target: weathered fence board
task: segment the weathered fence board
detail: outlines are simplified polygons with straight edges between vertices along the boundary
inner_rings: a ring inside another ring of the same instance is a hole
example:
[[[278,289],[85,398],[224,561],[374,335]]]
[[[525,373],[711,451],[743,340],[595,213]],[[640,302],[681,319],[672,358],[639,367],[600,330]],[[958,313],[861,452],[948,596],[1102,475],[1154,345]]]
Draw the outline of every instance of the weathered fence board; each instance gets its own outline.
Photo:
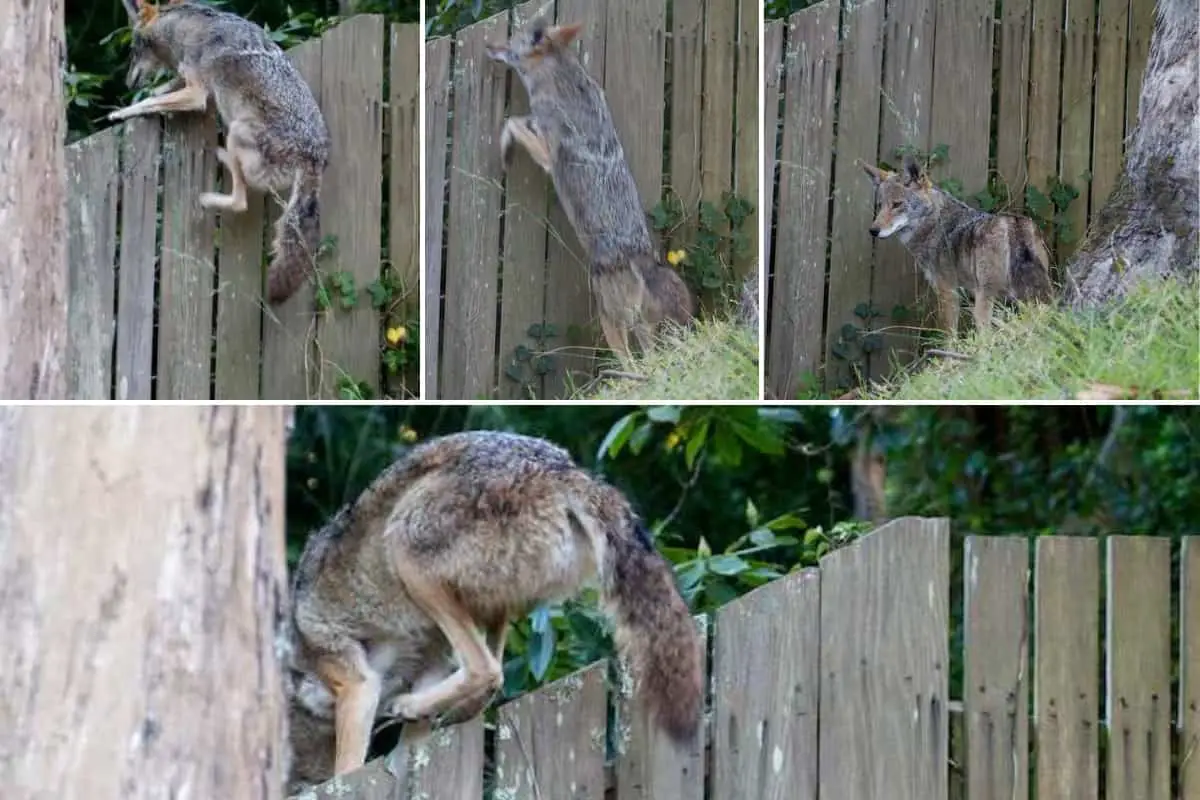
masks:
[[[773,271],[772,308],[768,349],[768,388],[777,399],[792,398],[802,377],[815,375],[823,355],[822,332],[825,279],[825,252],[829,221],[828,204],[832,175],[833,119],[837,65],[838,11],[836,4],[826,2],[793,15],[788,22],[787,42],[783,56],[786,90],[782,146],[779,164],[778,218]]]
[[[505,101],[506,73],[487,59],[484,44],[501,40],[506,34],[506,18],[501,15],[461,30],[457,35],[453,73],[455,79],[449,213],[446,225],[448,235],[443,324],[446,347],[442,347],[439,389],[443,398],[470,399],[490,396],[494,387],[495,353],[502,184],[501,165],[496,155]]]
[[[429,262],[427,278],[444,268],[446,289],[436,297],[441,319],[426,319],[430,350],[438,353],[435,396],[449,399],[573,397],[591,383],[607,349],[594,322],[585,255],[550,188],[550,181],[517,146],[512,171],[501,172],[497,147],[503,119],[528,109],[526,92],[518,79],[498,63],[480,63],[482,40],[498,41],[546,4],[534,1],[517,7],[511,27],[507,12],[460,30],[446,74],[454,97],[448,199],[431,191],[431,215],[447,214],[444,227],[427,226],[427,251],[446,245],[445,264]],[[576,44],[582,65],[602,87],[644,207],[650,211],[672,187],[681,199],[686,222],[670,232],[671,246],[690,246],[700,199],[720,204],[724,192],[733,191],[755,204],[758,194],[758,128],[757,89],[735,98],[739,88],[757,87],[757,9],[733,0],[684,0],[674,5],[669,26],[666,0],[561,0],[553,7],[557,24],[581,24]]]
[[[764,206],[761,210],[762,227],[760,233],[762,245],[762,269],[767,271],[772,263],[773,230],[775,210],[775,189],[777,182],[777,158],[780,128],[776,123],[782,86],[783,72],[782,54],[785,25],[775,22],[771,22],[765,25],[763,42],[765,71],[764,86],[763,176],[766,182],[763,196]]]
[[[438,381],[440,359],[439,339],[425,333],[439,331],[441,327],[442,266],[445,193],[447,184],[446,165],[448,154],[448,140],[450,95],[451,39],[444,38],[430,41],[426,44],[425,73],[425,168],[426,188],[425,195],[429,211],[424,215],[425,237],[425,263],[421,289],[425,298],[422,337],[422,365],[425,397],[441,397]]]
[[[346,273],[354,278],[353,307],[340,309],[341,293],[332,298],[335,312],[318,318],[317,347],[321,372],[319,398],[338,397],[338,383],[348,379],[367,386],[372,394],[378,393],[380,369],[379,344],[381,334],[378,316],[371,308],[365,289],[380,278],[382,183],[382,88],[384,31],[383,16],[363,14],[352,17],[323,36],[321,100],[331,139],[354,157],[331,160],[323,184],[322,234],[336,241],[331,253],[317,272],[322,279]]]
[[[116,369],[114,400],[147,400],[152,398],[152,373],[155,303],[156,229],[160,162],[161,120],[150,118],[131,120],[124,124],[121,163],[121,239],[118,271]]]
[[[1155,8],[1155,0],[1130,0],[1129,9],[1129,42],[1127,52],[1128,63],[1126,84],[1127,90],[1125,121],[1125,136],[1130,137],[1137,123],[1142,80],[1147,62],[1152,31],[1154,26]]]
[[[1180,796],[1186,798],[1200,796],[1200,536],[1183,537],[1180,561],[1180,615],[1179,655],[1180,663],[1178,712],[1177,716]]]
[[[389,800],[417,800],[444,796],[450,798],[479,798],[483,793],[485,757],[483,719],[477,719],[445,729],[435,730],[426,740],[413,743],[414,756],[409,763],[408,778],[409,798],[397,798],[394,793]]]
[[[689,745],[680,747],[664,734],[642,704],[630,692],[621,691],[616,697],[619,736],[615,783],[619,800],[703,800],[706,769],[706,741],[703,708],[695,738]],[[694,619],[701,637],[702,653],[707,653],[707,616]],[[707,658],[702,656],[702,663],[707,674]]]
[[[209,378],[211,357],[213,292],[215,275],[215,247],[216,215],[198,205],[199,194],[212,191],[217,175],[217,162],[213,152],[216,144],[216,116],[212,110],[202,116],[184,116],[167,127],[163,142],[163,183],[162,238],[157,359],[157,398],[162,399],[186,399],[207,400],[210,396]]]
[[[834,184],[826,315],[825,381],[839,385],[849,383],[855,373],[867,369],[862,331],[869,323],[871,316],[860,313],[870,305],[874,237],[862,235],[870,227],[874,212],[872,185],[856,161],[875,163],[879,138],[880,112],[879,83],[883,58],[884,3],[872,2],[848,6],[842,18],[841,59],[837,128],[833,180]]]
[[[421,218],[420,193],[420,68],[422,33],[420,26],[392,24],[390,28],[389,67],[389,198],[388,243],[389,265],[403,294],[394,300],[398,320],[409,325],[408,336],[417,338],[421,332],[411,324],[418,321],[420,302],[420,262],[419,255]],[[419,398],[420,378],[417,364],[407,364],[403,372],[389,379],[389,394],[394,397]]]
[[[739,276],[744,276],[759,268],[759,250],[753,237],[757,236],[760,208],[759,189],[761,112],[759,106],[760,73],[758,61],[762,22],[762,3],[743,0],[738,4],[737,55],[737,80],[734,92],[735,105],[734,110],[733,188],[735,193],[751,202],[754,207],[745,222],[745,229],[751,238],[751,245],[745,255],[735,258],[734,266]],[[721,186],[714,188],[719,198]],[[673,101],[679,98],[679,93],[674,93]]]
[[[1098,706],[1100,689],[1097,678],[1099,653],[1099,545],[1096,539],[1071,537],[1043,537],[1037,541],[1035,587],[1035,708],[1037,761],[1036,796],[1039,800],[1070,800],[1098,796]]]
[[[603,800],[607,717],[605,684],[606,664],[598,663],[502,706],[499,711],[497,726],[496,792],[514,800],[543,800],[548,797],[575,800]]]
[[[1028,593],[1029,569],[1028,542],[1024,537],[970,537],[965,542],[965,636],[964,689],[967,784],[967,796],[973,800],[1017,800],[1028,797],[1028,746],[1029,636]]]
[[[341,285],[332,291],[332,307],[316,311],[314,282],[303,286],[287,303],[270,307],[263,298],[264,252],[287,194],[271,199],[252,191],[246,213],[216,212],[199,207],[199,194],[230,188],[230,177],[214,156],[218,133],[214,113],[135,118],[99,135],[121,142],[120,153],[109,152],[91,187],[74,195],[71,241],[82,242],[82,222],[106,215],[104,181],[121,179],[116,286],[104,287],[104,281],[75,283],[68,313],[78,326],[98,308],[109,308],[109,339],[82,327],[72,333],[69,346],[74,352],[114,352],[108,367],[91,354],[87,364],[110,371],[110,379],[92,382],[85,395],[93,398],[103,382],[103,399],[303,399],[340,394],[340,376],[377,392],[382,372],[380,348],[381,312],[373,308],[367,286],[379,279],[381,260],[392,264],[413,293],[402,314],[415,316],[418,273],[418,89],[420,25],[395,25],[396,63],[392,66],[390,148],[386,162],[383,156],[384,26],[380,15],[359,15],[288,53],[313,91],[330,127],[332,146],[321,199],[323,233],[339,240],[322,272],[353,277],[354,295],[342,303]],[[392,189],[386,253],[381,221],[384,183]],[[67,148],[72,156],[99,146],[86,139]],[[402,393],[414,391],[388,383]]]
[[[314,347],[316,322],[312,287],[305,285],[284,303],[265,306],[263,326],[262,394],[264,398],[284,398],[307,399],[315,395],[319,372],[313,365],[316,361]],[[292,49],[289,56],[320,102],[319,88],[322,82],[322,40],[313,40]],[[280,214],[279,202],[268,198],[268,215],[269,237],[274,238],[274,228]],[[322,192],[322,203],[326,196]]]
[[[767,50],[765,125],[782,127],[782,145],[827,122],[827,109],[838,109],[837,143],[806,154],[794,168],[787,155],[780,155],[779,190],[763,250],[770,254],[767,385],[774,397],[794,397],[814,372],[829,392],[851,388],[859,377],[880,382],[917,357],[921,332],[932,325],[932,293],[898,239],[872,243],[865,224],[873,212],[868,183],[853,165],[857,159],[899,165],[902,148],[921,154],[948,154],[934,164],[931,176],[978,206],[1030,211],[1047,230],[1047,242],[1061,264],[1084,232],[1090,215],[1097,213],[1119,174],[1124,145],[1119,126],[1129,130],[1127,84],[1139,84],[1150,36],[1152,0],[1104,0],[1097,8],[1059,0],[908,0],[885,3],[872,0],[823,0],[789,16],[787,46]],[[829,99],[801,81],[785,80],[782,109],[770,103],[778,74],[793,76],[796,57],[824,43],[813,22],[823,17],[842,27],[830,57],[834,67]],[[788,197],[788,169],[818,175],[832,162],[837,172],[810,206]],[[794,308],[795,287],[803,282],[805,299],[825,323],[799,323]],[[832,234],[809,238],[808,228],[829,223],[825,208],[832,206]],[[1066,196],[1058,181],[1080,193],[1061,215],[1054,206]],[[779,21],[767,24],[766,42],[770,40]],[[793,116],[792,94],[804,110]]]
[[[817,797],[817,718],[820,680],[821,624],[821,579],[819,571],[811,568],[756,590],[723,607],[717,615],[713,670],[713,725],[712,796],[761,800],[806,800]]]
[[[1107,796],[1124,800],[1168,800],[1170,795],[1171,727],[1170,540],[1165,538],[1112,536],[1108,538],[1107,636],[1107,696],[1108,736],[1106,786]]]
[[[113,168],[118,162],[119,139],[114,128],[85,140],[80,146],[67,150],[69,237],[67,392],[72,399],[106,400],[110,397],[114,324],[114,294],[119,172]]]
[[[948,707],[949,530],[946,521],[900,518],[885,525],[855,544],[824,557],[821,562],[820,796],[825,797],[891,797],[900,800],[945,800],[948,795],[947,757]]]

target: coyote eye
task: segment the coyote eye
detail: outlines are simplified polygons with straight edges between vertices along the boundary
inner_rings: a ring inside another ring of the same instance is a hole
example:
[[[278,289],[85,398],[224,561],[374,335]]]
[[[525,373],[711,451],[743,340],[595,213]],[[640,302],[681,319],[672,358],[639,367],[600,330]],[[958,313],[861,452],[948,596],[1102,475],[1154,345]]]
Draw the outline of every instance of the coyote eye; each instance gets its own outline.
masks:
[[[903,201],[893,201],[890,206],[892,210],[897,210],[901,209],[903,205]]]
[[[532,32],[532,41],[535,46],[541,43],[544,36],[544,32],[540,27]]]

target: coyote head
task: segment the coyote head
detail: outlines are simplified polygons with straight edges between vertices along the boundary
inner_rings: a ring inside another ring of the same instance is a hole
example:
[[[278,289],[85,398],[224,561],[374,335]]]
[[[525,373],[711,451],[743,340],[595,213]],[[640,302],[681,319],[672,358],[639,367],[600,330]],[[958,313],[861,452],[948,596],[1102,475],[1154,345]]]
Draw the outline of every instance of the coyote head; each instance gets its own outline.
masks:
[[[130,58],[126,82],[130,88],[136,88],[144,84],[146,80],[160,70],[169,69],[172,65],[169,52],[155,31],[155,26],[159,19],[159,6],[147,0],[122,0],[129,17],[132,30]],[[181,0],[168,0],[167,6],[179,5]]]
[[[914,225],[928,214],[932,208],[931,193],[936,191],[921,166],[910,156],[906,156],[900,173],[885,170],[863,163],[862,167],[872,181],[875,189],[875,204],[876,216],[869,230],[872,236],[883,239],[898,233],[901,241],[907,241]]]
[[[488,56],[493,60],[498,61],[516,69],[520,72],[527,71],[542,62],[546,57],[556,55],[566,50],[582,30],[582,24],[552,25],[542,11],[521,30],[514,33],[511,39],[504,45],[487,45]]]

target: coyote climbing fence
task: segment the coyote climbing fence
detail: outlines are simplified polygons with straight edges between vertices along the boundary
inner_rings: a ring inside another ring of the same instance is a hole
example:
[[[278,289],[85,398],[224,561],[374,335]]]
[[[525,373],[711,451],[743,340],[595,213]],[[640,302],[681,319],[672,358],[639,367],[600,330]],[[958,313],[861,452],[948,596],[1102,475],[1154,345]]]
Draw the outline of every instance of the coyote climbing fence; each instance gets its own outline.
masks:
[[[420,25],[385,25],[381,15],[360,15],[289,51],[322,108],[333,144],[321,196],[325,251],[318,263],[319,283],[313,280],[287,302],[272,308],[263,299],[264,246],[269,244],[277,211],[276,201],[252,195],[248,213],[216,215],[197,206],[197,195],[228,180],[215,159],[216,116],[136,119],[68,147],[70,227],[69,350],[70,397],[84,399],[301,399],[383,391],[398,397],[417,395],[417,368],[389,370],[380,366],[387,357],[383,326],[405,327],[415,340],[418,299],[418,142]]]
[[[499,134],[504,117],[528,110],[526,91],[509,71],[485,58],[484,44],[506,38],[513,20],[526,21],[545,3],[534,0],[515,9],[426,44],[426,241],[425,310],[429,335],[425,367],[427,396],[453,399],[565,397],[592,378],[599,342],[588,295],[586,264],[577,241],[543,174],[520,153],[506,175],[499,159]],[[558,0],[557,20],[584,23],[579,46],[584,64],[603,87],[645,208],[653,208],[668,185],[693,213],[701,199],[719,203],[724,191],[758,204],[758,47],[761,4],[758,0],[672,0],[669,26],[666,0]]]
[[[1072,3],[1061,0],[949,0],[826,0],[766,26],[764,42],[766,173],[778,178],[774,210],[763,215],[766,259],[771,266],[767,387],[778,398],[794,397],[802,385],[823,378],[826,388],[848,385],[855,374],[878,379],[912,357],[921,320],[913,313],[924,286],[898,241],[874,242],[867,231],[874,212],[871,188],[855,159],[896,161],[895,149],[905,144],[927,154],[944,146],[948,161],[934,168],[934,180],[952,178],[967,197],[988,188],[1042,219],[1058,216],[1048,236],[1060,262],[1073,251],[1090,215],[1098,212],[1120,175],[1124,138],[1134,125],[1153,21],[1154,0]],[[1053,175],[1080,194],[1057,216],[1047,201],[1066,199],[1048,180]],[[1026,203],[1027,186],[1038,190]]]
[[[559,798],[689,800],[744,798],[880,798],[918,800],[1037,797],[1041,800],[1196,797],[1200,789],[1200,607],[1200,537],[1039,537],[1032,548],[1027,537],[966,537],[960,570],[952,570],[949,526],[946,520],[902,518],[821,559],[820,566],[781,578],[721,608],[713,619],[706,740],[677,748],[656,734],[620,692],[614,693],[615,721],[610,723],[604,665],[598,664],[502,706],[490,732],[479,720],[438,732],[407,757],[398,752],[316,792],[317,797],[482,799],[485,783],[494,797],[521,800]],[[961,625],[951,631],[951,597],[961,597]],[[407,791],[397,789],[395,775],[406,770]],[[488,763],[485,737],[494,737],[494,758]]]

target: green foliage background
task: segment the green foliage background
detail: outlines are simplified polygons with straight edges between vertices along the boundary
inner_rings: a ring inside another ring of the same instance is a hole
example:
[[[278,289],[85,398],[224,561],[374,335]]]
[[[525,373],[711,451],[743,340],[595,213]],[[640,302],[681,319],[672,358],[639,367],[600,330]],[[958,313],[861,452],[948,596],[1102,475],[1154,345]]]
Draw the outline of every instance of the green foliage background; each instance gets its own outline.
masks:
[[[739,595],[802,566],[814,565],[822,553],[856,539],[867,527],[850,519],[850,456],[863,430],[887,458],[890,515],[950,516],[953,533],[952,566],[959,571],[966,534],[1145,534],[1178,536],[1193,530],[1200,511],[1200,411],[1191,407],[1132,407],[1115,430],[1112,407],[896,407],[881,420],[869,418],[862,407],[597,407],[593,406],[327,407],[300,408],[288,455],[287,511],[289,555],[296,558],[308,534],[415,441],[464,429],[502,429],[542,436],[563,445],[581,463],[624,490],[649,523],[694,612],[710,612]],[[572,671],[609,653],[606,628],[589,596],[579,601],[535,610],[511,632],[506,657],[506,694],[512,695]],[[952,606],[952,641],[958,644],[961,598]],[[957,685],[961,663],[951,671]]]

